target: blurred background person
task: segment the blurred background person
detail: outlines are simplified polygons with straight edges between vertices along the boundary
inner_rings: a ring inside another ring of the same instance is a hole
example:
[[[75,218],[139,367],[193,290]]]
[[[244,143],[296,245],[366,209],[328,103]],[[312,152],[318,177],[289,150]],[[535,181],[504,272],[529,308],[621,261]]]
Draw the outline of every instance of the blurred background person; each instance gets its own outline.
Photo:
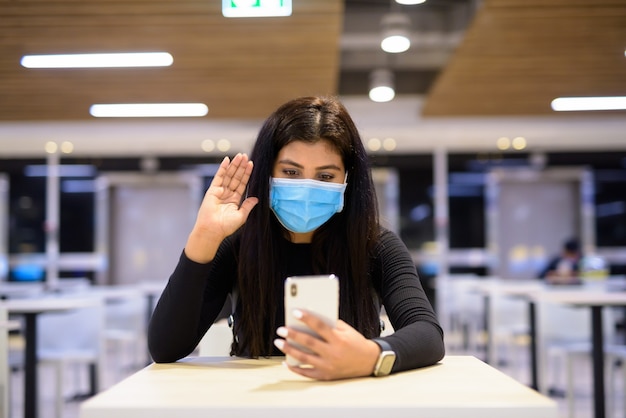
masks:
[[[540,273],[538,277],[551,284],[581,284],[580,274],[582,255],[579,242],[577,238],[571,238],[564,242],[561,252],[557,255],[553,257]]]

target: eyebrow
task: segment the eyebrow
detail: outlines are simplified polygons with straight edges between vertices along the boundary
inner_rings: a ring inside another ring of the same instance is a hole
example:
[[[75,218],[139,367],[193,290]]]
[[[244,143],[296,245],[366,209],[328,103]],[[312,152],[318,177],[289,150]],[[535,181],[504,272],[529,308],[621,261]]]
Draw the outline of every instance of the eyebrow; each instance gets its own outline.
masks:
[[[279,160],[278,163],[283,164],[292,165],[296,167],[301,169],[305,167],[304,166],[291,160],[287,159],[282,159],[284,160]],[[330,165],[327,165],[316,167],[316,170],[325,170],[332,169],[336,170],[341,171],[341,168],[339,166],[332,164],[328,164]]]

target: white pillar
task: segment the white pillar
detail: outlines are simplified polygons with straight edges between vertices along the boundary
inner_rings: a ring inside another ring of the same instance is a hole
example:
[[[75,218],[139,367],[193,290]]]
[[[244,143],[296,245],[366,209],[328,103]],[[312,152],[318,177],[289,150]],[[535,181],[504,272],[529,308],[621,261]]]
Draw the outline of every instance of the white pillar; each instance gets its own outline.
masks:
[[[9,268],[8,254],[9,252],[8,248],[9,236],[9,183],[8,176],[0,173],[0,282],[8,280]]]
[[[434,152],[434,172],[435,198],[434,204],[435,222],[435,237],[437,245],[438,261],[438,276],[445,277],[449,274],[448,256],[449,250],[449,215],[448,192],[448,164],[447,160],[448,154],[446,149],[442,147],[437,147]]]
[[[59,273],[59,248],[60,200],[59,155],[56,150],[55,152],[48,153],[47,161],[46,206],[46,219],[45,223],[46,239],[46,288],[53,289],[57,288]]]

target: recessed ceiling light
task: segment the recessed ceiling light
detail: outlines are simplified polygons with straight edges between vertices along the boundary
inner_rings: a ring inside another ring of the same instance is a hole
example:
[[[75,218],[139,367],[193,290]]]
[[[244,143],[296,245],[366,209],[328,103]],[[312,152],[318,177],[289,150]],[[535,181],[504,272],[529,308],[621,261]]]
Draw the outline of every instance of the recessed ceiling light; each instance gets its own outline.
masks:
[[[200,117],[205,116],[208,112],[208,107],[202,103],[139,103],[135,104],[95,104],[90,107],[90,114],[95,117]]]
[[[127,67],[159,67],[172,65],[173,61],[172,55],[166,52],[143,52],[139,53],[106,53],[84,54],[66,54],[44,55],[24,55],[21,60],[21,65],[27,68],[104,68]]]
[[[201,142],[201,147],[203,151],[208,152],[212,152],[215,148],[215,143],[213,140],[209,139],[206,139]]]
[[[522,150],[526,148],[527,144],[527,142],[525,138],[523,137],[515,137],[512,141],[512,145],[514,149],[518,150]]]
[[[511,144],[510,138],[502,136],[504,137],[497,138],[496,145],[499,150],[506,150],[510,148]]]
[[[374,138],[370,138],[367,143],[367,146],[370,151],[377,151],[381,149],[382,143],[380,140],[380,139],[373,137]]]
[[[383,148],[388,151],[392,151],[396,149],[397,144],[395,139],[390,137],[386,138],[385,138],[382,143]]]
[[[224,152],[228,151],[231,147],[231,142],[227,139],[222,139],[224,138],[217,140],[217,149],[220,151]]]

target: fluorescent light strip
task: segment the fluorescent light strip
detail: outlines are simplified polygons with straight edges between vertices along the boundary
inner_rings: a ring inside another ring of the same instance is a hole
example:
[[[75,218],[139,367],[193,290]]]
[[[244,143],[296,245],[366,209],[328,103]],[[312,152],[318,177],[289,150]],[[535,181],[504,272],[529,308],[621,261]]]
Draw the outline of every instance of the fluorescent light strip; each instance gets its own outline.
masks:
[[[396,0],[396,3],[403,5],[414,5],[421,4],[426,2],[426,0]]]
[[[138,103],[136,104],[95,104],[90,107],[90,114],[95,117],[200,117],[205,116],[208,112],[208,107],[202,103]]]
[[[113,53],[91,54],[71,54],[49,55],[27,55],[22,57],[21,61],[21,65],[27,68],[103,68],[126,67],[160,67],[172,65],[173,61],[172,55],[166,52],[146,52],[144,53]]]
[[[586,111],[609,110],[626,110],[626,96],[616,96],[612,97],[608,96],[609,97],[562,97],[554,99],[551,103],[552,109],[555,111]]]

